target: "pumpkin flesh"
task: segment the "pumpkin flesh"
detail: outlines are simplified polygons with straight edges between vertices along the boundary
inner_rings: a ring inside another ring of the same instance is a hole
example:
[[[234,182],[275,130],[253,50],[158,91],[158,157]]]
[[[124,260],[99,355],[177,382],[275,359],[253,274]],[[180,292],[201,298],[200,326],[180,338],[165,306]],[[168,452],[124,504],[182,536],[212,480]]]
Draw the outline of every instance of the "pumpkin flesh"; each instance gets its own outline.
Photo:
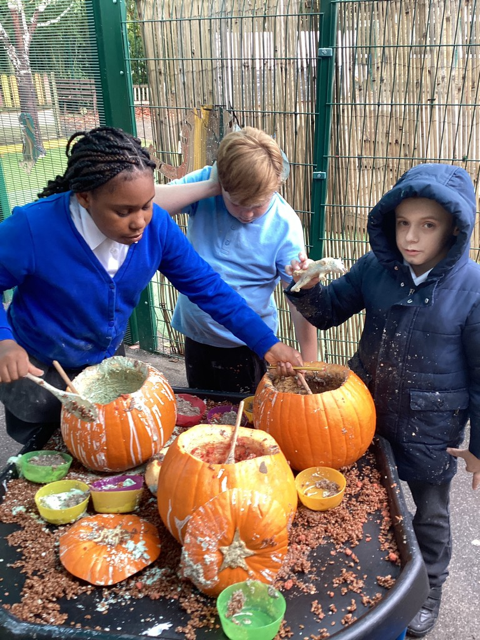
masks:
[[[231,425],[198,425],[181,434],[169,447],[161,466],[159,477],[157,496],[159,512],[165,525],[176,539],[182,542],[187,522],[195,510],[216,495],[225,491],[236,488],[256,490],[277,499],[281,504],[289,519],[293,519],[297,505],[297,495],[292,471],[274,439],[267,434],[259,430],[240,427],[235,454],[236,461],[233,465],[225,463],[233,428]]]
[[[117,356],[106,360],[100,364],[86,369],[73,380],[80,394],[95,403],[99,415],[95,423],[81,420],[63,408],[61,419],[62,436],[70,453],[89,469],[108,472],[125,471],[141,464],[159,452],[172,433],[176,418],[176,403],[173,391],[164,376],[151,365],[130,359]]]
[[[313,376],[307,372],[306,379],[313,392],[309,395],[291,391],[280,391],[276,388],[277,378],[267,373],[261,380],[254,398],[254,420],[255,426],[271,434],[276,440],[292,467],[299,471],[315,466],[328,466],[336,469],[353,464],[365,453],[374,436],[376,417],[373,400],[366,386],[359,377],[345,366],[314,362],[307,365],[317,365],[322,369]],[[293,377],[288,384],[297,385]]]

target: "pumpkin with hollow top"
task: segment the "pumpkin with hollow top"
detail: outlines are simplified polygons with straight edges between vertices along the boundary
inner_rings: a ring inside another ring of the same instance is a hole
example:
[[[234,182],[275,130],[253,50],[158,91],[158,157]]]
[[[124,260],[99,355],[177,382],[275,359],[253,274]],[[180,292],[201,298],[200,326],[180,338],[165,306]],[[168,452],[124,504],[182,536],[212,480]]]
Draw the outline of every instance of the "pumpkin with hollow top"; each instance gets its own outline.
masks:
[[[236,488],[219,494],[202,506],[195,510],[187,525],[181,560],[181,570],[183,576],[191,579],[198,589],[210,596],[216,596],[227,586],[250,579],[257,580],[268,584],[272,583],[281,566],[288,549],[288,518],[283,508],[275,498],[250,490]]]
[[[372,396],[363,381],[346,366],[309,361],[305,366],[318,366],[318,372],[306,371],[305,378],[312,391],[312,395],[307,395],[304,390],[299,388],[294,378],[280,380],[270,373],[265,374],[256,390],[253,409],[255,426],[269,433],[274,437],[293,469],[300,471],[313,466],[325,466],[337,469],[353,464],[363,455],[371,443],[375,432],[376,414]]]
[[[176,539],[182,543],[188,521],[195,510],[219,493],[235,488],[256,490],[279,501],[291,522],[297,507],[297,496],[293,473],[274,439],[268,433],[240,426],[235,451],[235,463],[226,464],[233,427],[229,425],[198,425],[179,435],[169,447],[162,463],[159,475],[157,497],[159,513],[165,525]]]
[[[176,400],[172,389],[163,374],[149,364],[120,356],[115,356],[82,371],[72,382],[80,394],[95,404],[98,414],[96,422],[84,421],[70,413],[63,406],[61,418],[61,430],[64,441],[70,453],[88,468],[98,471],[125,471],[141,464],[160,451],[171,435],[176,422]]]

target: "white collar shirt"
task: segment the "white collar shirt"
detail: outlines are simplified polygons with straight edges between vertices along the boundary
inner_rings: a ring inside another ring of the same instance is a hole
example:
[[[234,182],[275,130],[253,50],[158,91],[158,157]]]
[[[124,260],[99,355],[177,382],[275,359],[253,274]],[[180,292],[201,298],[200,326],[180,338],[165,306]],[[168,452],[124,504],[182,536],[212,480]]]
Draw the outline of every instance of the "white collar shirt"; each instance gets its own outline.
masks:
[[[73,193],[70,199],[70,210],[71,216],[76,228],[85,241],[109,275],[113,278],[122,265],[128,253],[129,246],[117,242],[106,237],[97,226],[86,209],[81,206]]]
[[[416,276],[416,275],[410,264],[404,260],[404,264],[408,266],[410,270],[411,276],[416,287],[417,286],[427,280],[427,278],[432,269],[429,270],[423,274],[419,276]]]

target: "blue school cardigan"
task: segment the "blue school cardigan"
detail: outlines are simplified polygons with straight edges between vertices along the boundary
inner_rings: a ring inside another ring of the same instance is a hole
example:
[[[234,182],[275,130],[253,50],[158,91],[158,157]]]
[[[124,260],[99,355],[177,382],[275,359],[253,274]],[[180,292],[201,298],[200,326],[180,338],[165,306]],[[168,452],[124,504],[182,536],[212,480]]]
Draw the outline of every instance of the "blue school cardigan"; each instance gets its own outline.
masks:
[[[65,368],[75,368],[98,363],[114,354],[122,341],[130,315],[139,301],[140,295],[157,270],[161,271],[179,291],[185,294],[201,308],[234,333],[261,357],[278,341],[274,334],[248,306],[243,299],[227,285],[195,251],[180,229],[166,211],[154,204],[153,216],[140,241],[130,247],[125,261],[113,278],[107,273],[74,225],[69,210],[70,191],[15,208],[12,215],[0,225],[0,291],[17,287],[7,313],[0,308],[0,340],[14,339],[28,352],[47,365],[57,359]]]

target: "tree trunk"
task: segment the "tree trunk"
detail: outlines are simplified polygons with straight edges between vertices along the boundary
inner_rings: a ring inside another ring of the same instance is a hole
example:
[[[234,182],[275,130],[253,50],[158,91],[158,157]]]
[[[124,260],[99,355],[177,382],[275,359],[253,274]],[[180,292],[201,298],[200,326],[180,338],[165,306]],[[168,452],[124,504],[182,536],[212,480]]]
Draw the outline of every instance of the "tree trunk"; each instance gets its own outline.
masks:
[[[37,100],[30,66],[28,63],[28,67],[26,70],[23,65],[21,69],[17,71],[16,76],[20,101],[21,112],[30,114],[33,120],[35,132],[35,143],[41,153],[44,154],[45,152],[43,145],[38,116]]]
[[[26,28],[26,22],[21,20],[19,15],[16,10],[11,9],[11,13],[14,29],[17,57],[17,64],[14,64],[16,79],[17,79],[21,110],[22,114],[29,114],[33,121],[34,127],[35,143],[41,155],[45,155],[41,134],[38,116],[37,100],[33,80],[31,67],[29,57],[29,43],[34,31],[30,34]]]

